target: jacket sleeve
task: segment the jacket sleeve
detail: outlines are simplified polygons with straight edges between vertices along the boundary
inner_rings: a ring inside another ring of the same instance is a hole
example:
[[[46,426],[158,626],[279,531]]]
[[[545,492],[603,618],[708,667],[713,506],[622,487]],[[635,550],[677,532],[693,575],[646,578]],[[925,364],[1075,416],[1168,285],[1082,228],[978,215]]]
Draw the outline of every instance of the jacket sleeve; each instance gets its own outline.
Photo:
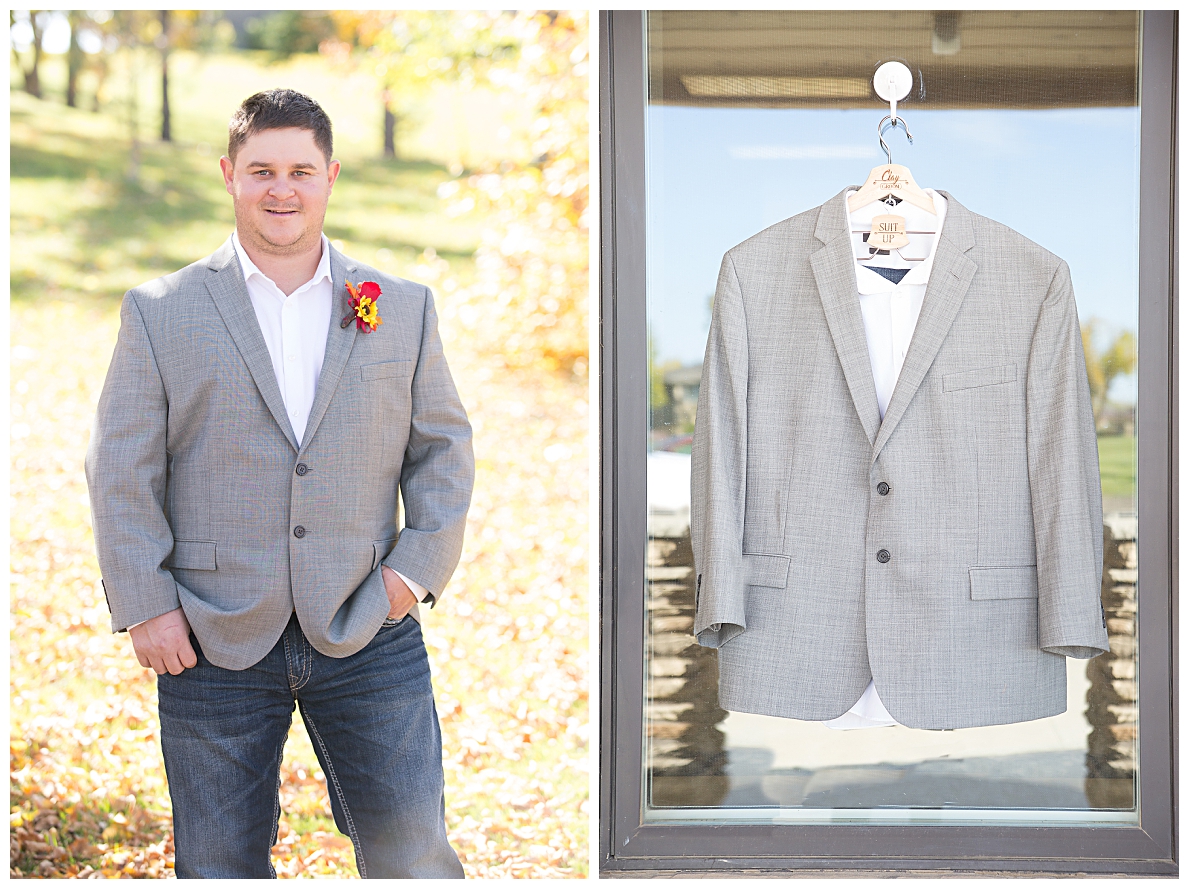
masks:
[[[466,518],[474,481],[474,464],[471,429],[447,365],[437,327],[437,319],[431,292],[426,288],[420,350],[412,384],[412,411],[408,442],[402,466],[400,485],[404,512],[404,523],[397,544],[382,563],[424,586],[437,602],[461,555]]]
[[[167,475],[166,447],[168,402],[147,331],[133,292],[127,293],[122,304],[119,336],[100,398],[85,463],[91,506],[93,531],[114,633],[177,608],[180,603],[177,585],[165,565],[175,543],[164,510]]]
[[[701,379],[692,453],[691,484],[691,533],[696,575],[696,607],[694,631],[699,644],[717,649],[746,629],[746,589],[743,559],[743,530],[746,487],[748,356],[747,326],[739,280],[729,252],[724,258],[719,275]]]
[[[1037,557],[1039,646],[1050,653],[1085,659],[1109,650],[1100,603],[1103,547],[1101,492],[1096,434],[1079,325],[1068,266],[1061,261],[1041,307],[1030,350],[1027,379],[1027,435],[1030,484]]]

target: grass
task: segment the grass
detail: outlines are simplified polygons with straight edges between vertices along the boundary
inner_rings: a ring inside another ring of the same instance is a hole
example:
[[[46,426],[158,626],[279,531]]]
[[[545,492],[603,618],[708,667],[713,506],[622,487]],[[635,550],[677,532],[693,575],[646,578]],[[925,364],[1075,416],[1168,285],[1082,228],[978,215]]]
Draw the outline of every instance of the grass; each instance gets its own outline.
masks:
[[[473,144],[464,158],[446,138],[458,124],[450,115],[483,97],[446,96],[444,121],[427,117],[420,160],[380,161],[371,155],[378,107],[359,80],[333,73],[317,58],[269,68],[250,57],[203,58],[179,54],[173,70],[176,142],[144,142],[138,179],[129,182],[127,128],[115,115],[68,109],[52,100],[60,69],[46,67],[49,101],[11,95],[11,440],[10,817],[14,876],[167,876],[171,865],[169,801],[158,742],[154,679],[136,663],[126,635],[113,636],[96,566],[82,464],[94,410],[118,329],[118,299],[127,288],[207,255],[229,235],[234,219],[216,165],[229,104],[261,85],[317,86],[336,125],[345,172],[335,190],[325,229],[348,253],[405,277],[469,279],[484,219],[447,217],[437,200],[437,188],[479,157]],[[585,382],[534,371],[494,373],[449,311],[451,288],[438,289],[442,328],[456,381],[475,428],[477,483],[463,559],[449,590],[424,626],[443,730],[449,832],[469,876],[582,876],[587,872],[587,410]],[[297,716],[282,766],[284,815],[274,859],[280,875],[354,876],[351,845],[334,827],[316,758]],[[509,104],[476,115],[476,145],[488,131],[488,152],[501,151],[497,129],[526,115]],[[155,73],[145,65],[143,95],[149,95]]]
[[[1134,435],[1099,435],[1098,443],[1101,483],[1104,497],[1134,498],[1136,493],[1136,444]]]
[[[234,228],[234,218],[217,165],[226,142],[226,121],[236,102],[226,99],[278,81],[318,81],[326,91],[328,74],[322,60],[302,60],[270,70],[235,57],[214,59],[180,53],[174,65],[174,143],[160,143],[143,124],[139,174],[130,181],[129,129],[116,102],[110,114],[99,114],[34,99],[19,91],[11,94],[11,297],[17,302],[43,297],[47,288],[113,296],[148,279],[176,269],[214,251]],[[456,275],[468,275],[482,220],[450,218],[440,211],[437,187],[452,179],[449,156],[435,160],[383,160],[372,155],[360,133],[379,134],[379,123],[369,118],[365,91],[349,82],[331,95],[353,97],[353,103],[328,109],[340,130],[335,152],[345,165],[326,219],[325,233],[349,254],[389,271],[409,266],[428,248],[450,261]],[[48,92],[53,92],[55,65],[47,65]],[[212,96],[220,96],[219,113],[215,113]]]

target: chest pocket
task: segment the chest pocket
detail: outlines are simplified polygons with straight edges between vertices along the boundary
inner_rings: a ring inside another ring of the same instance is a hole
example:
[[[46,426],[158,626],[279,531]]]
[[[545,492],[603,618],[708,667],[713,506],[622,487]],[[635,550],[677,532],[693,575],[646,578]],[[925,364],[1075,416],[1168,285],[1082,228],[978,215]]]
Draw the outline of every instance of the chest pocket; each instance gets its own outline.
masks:
[[[412,374],[414,362],[410,359],[403,359],[394,361],[365,365],[360,368],[362,381],[366,382],[376,380],[404,377]]]
[[[951,392],[1012,382],[1016,380],[1016,367],[1014,363],[982,368],[963,372],[948,374],[943,377],[943,391]]]

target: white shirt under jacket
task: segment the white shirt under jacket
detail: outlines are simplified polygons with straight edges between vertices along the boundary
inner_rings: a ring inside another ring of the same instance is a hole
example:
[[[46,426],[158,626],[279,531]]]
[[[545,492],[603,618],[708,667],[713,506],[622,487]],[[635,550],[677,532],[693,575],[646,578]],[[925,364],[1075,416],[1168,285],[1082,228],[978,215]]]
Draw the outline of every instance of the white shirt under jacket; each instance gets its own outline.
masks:
[[[858,294],[881,421],[889,404],[920,314],[935,253],[934,249],[945,219],[947,203],[944,197],[932,189],[924,189],[933,200],[937,213],[936,217],[907,202],[899,203],[893,210],[877,201],[848,213],[850,230],[869,231],[872,217],[891,213],[905,218],[908,232],[935,230],[933,235],[915,236],[903,251],[892,250],[888,256],[875,256],[860,263],[859,258],[870,252],[861,234],[852,234]],[[842,716],[823,722],[828,728],[839,729],[871,728],[898,724],[884,707],[872,679],[858,701]],[[898,284],[870,270],[871,266],[909,270]],[[927,250],[927,258],[919,259]]]
[[[231,240],[243,273],[247,289],[268,350],[281,394],[297,441],[301,443],[312,406],[323,362],[333,307],[333,283],[330,268],[329,241],[323,233],[321,259],[313,277],[287,296],[250,260],[237,235],[233,232]],[[429,594],[426,588],[397,571],[419,601],[424,602]]]

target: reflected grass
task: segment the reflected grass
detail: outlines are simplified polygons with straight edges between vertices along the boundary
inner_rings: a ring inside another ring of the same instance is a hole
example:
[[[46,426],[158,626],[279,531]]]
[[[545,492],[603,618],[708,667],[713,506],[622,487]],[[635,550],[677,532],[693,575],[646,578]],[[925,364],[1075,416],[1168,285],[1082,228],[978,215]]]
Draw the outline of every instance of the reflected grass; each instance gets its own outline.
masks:
[[[1098,437],[1098,445],[1101,481],[1104,498],[1134,498],[1136,493],[1136,444],[1134,435],[1104,435]]]

